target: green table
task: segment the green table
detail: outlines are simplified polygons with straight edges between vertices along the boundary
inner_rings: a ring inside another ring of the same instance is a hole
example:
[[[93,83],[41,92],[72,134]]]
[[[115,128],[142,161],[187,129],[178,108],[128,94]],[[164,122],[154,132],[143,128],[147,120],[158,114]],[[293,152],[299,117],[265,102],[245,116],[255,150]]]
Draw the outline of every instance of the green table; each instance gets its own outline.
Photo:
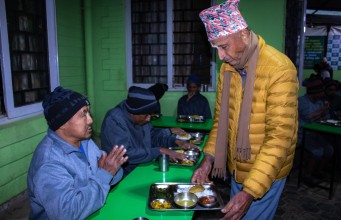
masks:
[[[206,119],[205,122],[201,123],[197,123],[193,122],[192,123],[186,122],[177,122],[177,117],[171,116],[161,116],[161,117],[155,120],[152,120],[151,123],[154,127],[159,127],[176,128],[181,128],[187,130],[192,130],[210,132],[211,128],[212,130],[213,119]]]
[[[189,183],[192,175],[195,169],[203,158],[203,154],[201,154],[201,158],[195,166],[182,166],[169,164],[169,172],[160,172],[158,169],[158,163],[154,161],[140,165],[136,168],[111,191],[108,196],[105,204],[101,209],[89,216],[89,219],[111,219],[130,220],[136,217],[146,217],[150,220],[157,220],[161,219],[174,220],[191,220],[195,211],[158,211],[150,210],[147,205],[147,202],[149,194],[149,188],[151,184],[163,182],[176,182]],[[200,147],[202,148],[207,139],[207,135],[204,141]]]
[[[303,165],[304,155],[305,132],[308,130],[319,133],[324,133],[328,134],[335,135],[336,139],[341,137],[341,127],[339,126],[335,126],[326,124],[318,123],[309,123],[302,126],[303,127],[302,148],[300,158],[299,172],[298,179],[298,188],[300,185],[300,181],[301,183]],[[329,199],[333,198],[332,197],[334,188],[335,170],[337,158],[336,157],[337,153],[335,151],[338,151],[337,147],[334,147],[334,155],[333,153],[332,164],[331,172],[330,174],[329,187],[321,186],[318,187],[329,190]]]

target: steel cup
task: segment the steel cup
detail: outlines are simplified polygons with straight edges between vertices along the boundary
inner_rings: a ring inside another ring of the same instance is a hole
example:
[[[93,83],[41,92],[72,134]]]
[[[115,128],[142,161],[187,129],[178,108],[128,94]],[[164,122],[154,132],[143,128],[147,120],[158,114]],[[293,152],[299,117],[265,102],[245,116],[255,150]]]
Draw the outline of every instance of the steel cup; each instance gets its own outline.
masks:
[[[169,169],[169,156],[165,154],[162,154],[159,158],[159,171],[163,172],[167,172]]]

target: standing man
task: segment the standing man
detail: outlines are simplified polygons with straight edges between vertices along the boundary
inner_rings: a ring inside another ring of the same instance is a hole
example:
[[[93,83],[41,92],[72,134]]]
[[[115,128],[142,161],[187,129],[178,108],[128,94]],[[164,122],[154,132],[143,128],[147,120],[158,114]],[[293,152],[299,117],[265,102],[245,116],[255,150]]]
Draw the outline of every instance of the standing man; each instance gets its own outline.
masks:
[[[44,114],[49,127],[47,134],[39,144],[34,153],[28,173],[28,187],[30,207],[31,209],[29,219],[84,219],[89,215],[103,206],[111,186],[117,183],[123,177],[123,171],[121,166],[128,158],[124,156],[126,150],[121,146],[116,146],[107,154],[99,149],[95,143],[90,139],[92,131],[91,126],[93,121],[90,115],[90,103],[85,97],[78,93],[58,86],[54,91],[45,97],[43,101]]]
[[[214,123],[207,142],[204,148],[205,156],[202,162],[192,176],[192,182],[202,183],[208,181],[209,172],[214,176],[226,178],[226,165],[228,165],[228,172],[232,174],[230,200],[221,211],[225,214],[224,219],[272,219],[275,214],[280,196],[282,192],[287,177],[292,167],[297,137],[297,98],[298,84],[295,66],[286,56],[267,44],[264,39],[247,28],[247,24],[238,10],[239,0],[230,0],[200,12],[200,17],[205,25],[209,41],[213,47],[217,48],[219,57],[224,62],[221,67],[219,78]]]

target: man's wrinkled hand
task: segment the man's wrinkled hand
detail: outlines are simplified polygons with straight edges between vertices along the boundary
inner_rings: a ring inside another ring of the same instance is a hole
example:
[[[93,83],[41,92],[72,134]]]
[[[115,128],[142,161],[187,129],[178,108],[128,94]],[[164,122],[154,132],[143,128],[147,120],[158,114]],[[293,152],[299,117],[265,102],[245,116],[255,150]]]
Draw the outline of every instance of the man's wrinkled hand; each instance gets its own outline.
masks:
[[[98,162],[98,167],[99,167],[107,171],[113,175],[115,175],[123,163],[124,163],[128,160],[128,156],[124,156],[126,152],[126,150],[122,144],[119,148],[116,144],[107,156],[105,152],[103,152],[101,157]]]
[[[238,220],[242,218],[248,210],[253,200],[253,196],[248,193],[244,191],[241,191],[234,196],[221,211],[227,214],[222,218],[220,219],[225,220]]]
[[[210,181],[208,177],[210,172],[212,168],[212,163],[213,161],[207,156],[206,155],[198,167],[194,172],[192,176],[191,181],[193,183],[198,183],[202,184],[205,183],[210,182]]]
[[[161,148],[160,151],[161,154],[164,154],[169,155],[170,159],[171,160],[175,162],[181,161],[185,159],[186,157],[187,159],[187,155],[186,155],[182,153],[177,152],[173,150],[165,148]]]

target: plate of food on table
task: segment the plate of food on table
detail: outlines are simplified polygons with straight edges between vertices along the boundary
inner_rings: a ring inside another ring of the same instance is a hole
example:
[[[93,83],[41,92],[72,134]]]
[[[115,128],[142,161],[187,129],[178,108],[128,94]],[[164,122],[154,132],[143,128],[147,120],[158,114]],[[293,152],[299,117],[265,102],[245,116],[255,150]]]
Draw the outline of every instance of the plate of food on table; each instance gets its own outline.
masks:
[[[178,115],[177,120],[177,122],[192,123],[203,123],[205,122],[205,118],[204,116],[196,115]]]
[[[155,183],[150,186],[148,204],[149,209],[159,211],[186,210],[220,210],[224,205],[223,201],[218,191],[216,186],[212,183],[199,184],[191,183]]]

